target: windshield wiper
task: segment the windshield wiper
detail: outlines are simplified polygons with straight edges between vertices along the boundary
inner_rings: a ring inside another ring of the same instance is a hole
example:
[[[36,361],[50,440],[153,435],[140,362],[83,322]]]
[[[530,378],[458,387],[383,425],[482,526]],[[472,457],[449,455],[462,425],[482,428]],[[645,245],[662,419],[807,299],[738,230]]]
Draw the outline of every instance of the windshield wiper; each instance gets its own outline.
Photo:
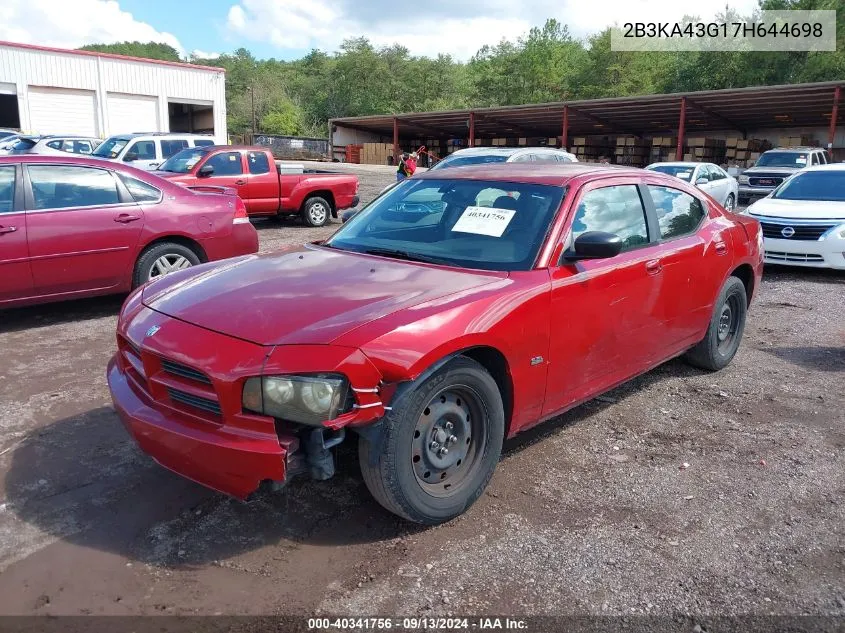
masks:
[[[417,261],[427,263],[445,265],[453,265],[445,260],[400,250],[384,248],[371,248],[362,251],[367,254],[378,255],[410,261]]]

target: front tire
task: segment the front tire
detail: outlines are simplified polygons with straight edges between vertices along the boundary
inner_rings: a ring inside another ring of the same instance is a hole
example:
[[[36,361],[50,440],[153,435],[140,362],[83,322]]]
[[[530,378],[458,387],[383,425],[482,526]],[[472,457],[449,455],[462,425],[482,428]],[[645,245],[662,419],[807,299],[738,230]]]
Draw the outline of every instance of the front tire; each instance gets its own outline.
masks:
[[[133,274],[133,288],[172,272],[200,264],[201,260],[194,251],[184,245],[171,242],[164,242],[146,249],[137,260]]]
[[[500,456],[505,427],[503,401],[496,382],[483,366],[469,358],[459,356],[449,362],[426,380],[402,396],[384,420],[384,435],[377,444],[361,437],[359,441],[359,459],[364,481],[376,500],[388,510],[411,521],[427,525],[439,524],[460,515],[474,503],[486,488]]]
[[[317,196],[308,199],[303,203],[302,212],[303,222],[310,227],[320,227],[325,225],[329,220],[332,208],[330,203],[322,197]]]
[[[748,306],[746,288],[739,278],[731,276],[725,283],[715,304],[714,312],[706,335],[703,340],[685,354],[685,358],[692,365],[711,371],[721,370],[729,364],[738,350],[744,330]]]
[[[724,204],[725,209],[731,212],[735,212],[736,208],[735,199],[732,193],[728,195],[728,196]]]

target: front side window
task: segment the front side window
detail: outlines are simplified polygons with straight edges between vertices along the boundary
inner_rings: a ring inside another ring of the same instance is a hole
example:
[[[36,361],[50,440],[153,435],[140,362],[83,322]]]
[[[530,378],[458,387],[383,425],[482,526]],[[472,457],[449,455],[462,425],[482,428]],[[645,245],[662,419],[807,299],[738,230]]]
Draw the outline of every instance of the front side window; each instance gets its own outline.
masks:
[[[27,167],[31,183],[35,209],[40,210],[118,204],[120,201],[115,181],[111,173],[101,169],[79,166],[33,165]]]
[[[14,211],[15,183],[15,166],[9,165],[5,166],[0,166],[0,214]]]
[[[72,151],[75,153],[84,154],[92,154],[92,149],[90,141],[73,141],[73,147]]]
[[[156,160],[156,154],[155,141],[137,141],[129,148],[124,156],[124,161],[141,160]]]
[[[690,234],[696,230],[704,217],[705,213],[702,203],[696,198],[682,191],[668,187],[648,185],[649,192],[654,203],[660,229],[661,239],[670,239]]]
[[[711,181],[716,181],[724,179],[728,176],[720,167],[713,165],[709,166],[710,178]]]
[[[269,173],[271,169],[269,161],[266,154],[267,153],[251,151],[247,153],[247,159],[250,174],[262,174]]]
[[[648,243],[649,237],[645,212],[637,185],[618,185],[594,189],[586,193],[581,200],[572,223],[572,240],[589,231],[599,231],[618,235],[623,241],[623,251]]]
[[[182,150],[187,148],[188,144],[187,140],[181,139],[161,139],[162,158],[169,158]]]
[[[241,154],[238,152],[224,152],[211,157],[203,166],[211,166],[214,170],[212,176],[220,176],[241,175],[243,171],[241,159]]]
[[[561,202],[566,188],[549,185],[441,178],[404,181],[387,191],[345,224],[325,245],[331,248],[476,269],[504,271],[531,269]]]

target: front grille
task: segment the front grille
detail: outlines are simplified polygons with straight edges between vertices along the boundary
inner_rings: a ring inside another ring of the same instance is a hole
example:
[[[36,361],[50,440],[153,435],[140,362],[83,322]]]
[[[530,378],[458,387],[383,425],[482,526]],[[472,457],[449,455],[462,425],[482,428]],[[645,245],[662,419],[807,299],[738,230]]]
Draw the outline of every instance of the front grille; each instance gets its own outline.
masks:
[[[771,251],[766,250],[765,253],[765,259],[786,262],[823,262],[824,260],[823,256],[816,254],[788,253],[785,252]]]
[[[837,225],[834,224],[821,225],[823,224],[803,225],[777,224],[778,223],[761,222],[762,229],[764,237],[775,239],[782,239],[808,241],[817,241],[826,232]],[[783,230],[788,227],[793,228],[794,234],[788,236],[783,234]]]
[[[180,377],[185,378],[206,384],[211,385],[211,380],[203,373],[191,367],[166,359],[162,359],[161,362],[162,369],[166,372]]]
[[[783,174],[771,173],[773,174],[762,173],[752,174],[754,175],[749,174],[749,183],[751,186],[774,187],[780,185],[787,176]]]
[[[167,387],[168,396],[173,402],[211,413],[218,416],[221,415],[220,403],[214,400],[197,396],[175,388]]]

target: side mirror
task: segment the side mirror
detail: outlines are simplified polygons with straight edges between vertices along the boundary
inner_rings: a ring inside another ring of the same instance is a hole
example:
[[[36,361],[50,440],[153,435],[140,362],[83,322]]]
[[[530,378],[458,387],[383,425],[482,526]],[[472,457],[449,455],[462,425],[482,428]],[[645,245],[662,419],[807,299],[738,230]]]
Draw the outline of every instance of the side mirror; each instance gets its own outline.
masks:
[[[124,162],[132,162],[139,159],[138,154],[134,152],[130,152],[124,155]]]
[[[207,164],[202,166],[199,170],[197,174],[200,177],[207,177],[211,176],[214,172],[214,167]]]
[[[710,181],[706,178],[701,177],[703,178],[699,178],[695,181],[695,185],[698,186],[705,184],[706,184]]]
[[[585,259],[603,259],[615,257],[621,252],[623,245],[622,239],[618,235],[610,233],[598,231],[588,231],[578,236],[575,240],[572,248],[563,253],[562,259],[570,261],[575,261]]]

